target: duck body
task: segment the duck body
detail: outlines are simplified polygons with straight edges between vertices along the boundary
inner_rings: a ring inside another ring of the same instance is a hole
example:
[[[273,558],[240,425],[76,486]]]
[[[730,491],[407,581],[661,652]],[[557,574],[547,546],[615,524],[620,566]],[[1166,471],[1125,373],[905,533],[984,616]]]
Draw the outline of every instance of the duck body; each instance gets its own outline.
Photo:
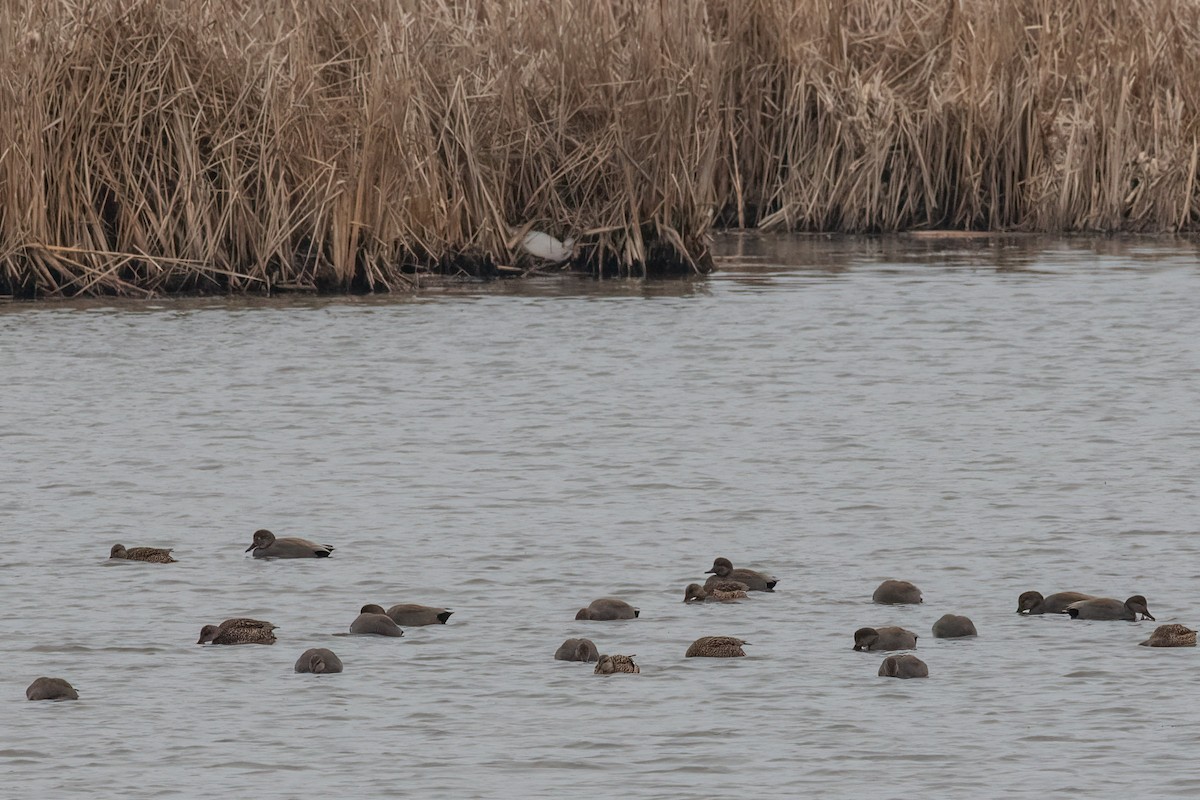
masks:
[[[747,598],[748,586],[742,582],[727,580],[718,580],[707,588],[695,583],[689,584],[685,589],[684,603],[697,602],[735,602],[740,599]]]
[[[600,655],[594,673],[603,675],[616,674],[640,674],[640,667],[634,663],[632,655]]]
[[[890,656],[884,659],[878,672],[878,676],[904,679],[917,678],[928,678],[928,666],[920,659],[913,655]]]
[[[873,651],[906,650],[916,649],[918,636],[913,632],[898,626],[886,626],[878,628],[863,627],[855,631],[854,636],[855,644],[853,649],[857,651]]]
[[[1096,599],[1093,595],[1076,592],[1059,592],[1046,597],[1035,591],[1026,591],[1019,596],[1017,613],[1032,615],[1052,614],[1063,613],[1070,604],[1082,601]]]
[[[110,551],[110,559],[140,561],[150,563],[174,563],[178,561],[169,555],[173,550],[164,548],[140,547],[126,548],[120,544],[114,544]]]
[[[1140,595],[1134,595],[1123,602],[1113,598],[1097,598],[1075,602],[1066,607],[1065,611],[1072,619],[1093,620],[1112,620],[1137,621],[1140,613],[1143,619],[1156,619],[1149,613],[1146,598]]]
[[[978,636],[977,631],[973,623],[968,617],[960,615],[946,614],[934,623],[932,627],[932,633],[935,638],[960,638]]]
[[[198,644],[210,643],[217,645],[260,644],[270,645],[277,641],[272,631],[278,627],[265,621],[248,618],[232,618],[224,621],[219,625],[206,625],[202,628]]]
[[[403,637],[403,631],[394,620],[383,611],[382,607],[373,604],[369,604],[362,607],[360,613],[352,623],[349,630],[351,634],[362,635],[376,635],[392,637]]]
[[[738,638],[726,636],[709,636],[698,639],[691,644],[684,655],[689,658],[698,657],[719,658],[744,657],[745,653],[741,646],[749,643]]]
[[[587,662],[595,662],[599,660],[599,655],[597,647],[590,639],[582,638],[568,638],[556,651],[554,657],[557,660]]]
[[[918,604],[923,602],[921,590],[909,581],[895,580],[884,580],[875,591],[872,597],[873,602],[881,604]]]
[[[339,657],[332,651],[326,648],[310,648],[301,655],[295,664],[294,669],[296,673],[324,674],[341,673],[343,669],[343,665]]]
[[[335,548],[328,545],[319,545],[309,540],[296,537],[276,537],[270,530],[260,529],[254,533],[252,543],[245,552],[253,552],[254,558],[279,558],[283,559],[306,558],[322,558],[329,557]]]
[[[1155,647],[1197,647],[1197,631],[1180,624],[1168,624],[1158,626],[1148,639],[1138,644],[1142,646]]]
[[[386,614],[400,626],[409,627],[416,627],[437,624],[445,624],[453,612],[443,608],[408,603],[394,605],[386,610]]]
[[[55,700],[79,700],[78,693],[70,683],[61,678],[39,677],[27,687],[26,696],[28,701]]]
[[[575,617],[576,620],[604,621],[633,619],[639,616],[640,610],[621,600],[614,598],[602,598],[594,601],[587,607],[580,610]]]
[[[773,592],[777,582],[776,578],[765,573],[743,568],[734,569],[731,562],[728,558],[719,557],[714,560],[713,567],[705,572],[712,575],[704,585],[705,591],[710,590],[717,584],[724,581],[740,582],[746,586],[746,591]]]

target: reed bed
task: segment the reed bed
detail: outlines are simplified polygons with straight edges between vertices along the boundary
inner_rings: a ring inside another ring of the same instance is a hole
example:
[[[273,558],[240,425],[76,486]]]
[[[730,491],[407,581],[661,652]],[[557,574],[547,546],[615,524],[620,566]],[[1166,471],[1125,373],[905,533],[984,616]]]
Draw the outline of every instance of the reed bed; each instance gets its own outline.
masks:
[[[528,229],[578,239],[576,267],[604,276],[706,271],[708,234],[715,225],[813,231],[882,232],[921,229],[1162,232],[1195,230],[1199,220],[1200,0],[706,0],[358,0],[0,0],[0,202],[0,291],[21,296],[306,290],[392,291],[409,289],[431,274],[514,275],[540,267],[517,247]]]

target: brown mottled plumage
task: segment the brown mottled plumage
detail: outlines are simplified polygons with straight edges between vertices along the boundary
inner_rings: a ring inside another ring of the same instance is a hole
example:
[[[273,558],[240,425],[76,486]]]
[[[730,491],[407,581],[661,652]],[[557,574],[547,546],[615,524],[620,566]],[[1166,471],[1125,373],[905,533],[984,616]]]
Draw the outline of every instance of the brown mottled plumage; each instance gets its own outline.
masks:
[[[1197,631],[1180,624],[1168,624],[1158,626],[1148,639],[1140,643],[1141,646],[1156,647],[1197,647]]]
[[[232,618],[224,621],[219,625],[206,625],[202,628],[198,644],[210,643],[224,645],[249,644],[273,644],[277,641],[272,631],[278,627],[268,622],[247,618]]]
[[[633,662],[633,655],[601,655],[593,673],[605,675],[619,673],[635,674],[640,673],[640,667]]]
[[[112,546],[110,553],[110,559],[118,559],[138,561],[153,563],[176,563],[177,559],[170,557],[171,549],[144,547],[125,548],[121,543]]]
[[[78,692],[65,680],[60,678],[38,677],[26,690],[27,700],[33,701],[44,700],[79,700]]]
[[[691,644],[685,653],[685,657],[711,657],[715,658],[744,657],[745,653],[741,646],[749,643],[735,637],[721,636],[709,636],[700,638]]]
[[[884,659],[878,672],[879,676],[905,679],[912,678],[928,678],[928,666],[920,659],[913,655],[890,656]]]
[[[733,602],[747,597],[748,588],[746,584],[735,581],[720,581],[707,588],[695,583],[690,584],[686,587],[684,602],[688,603],[693,601],[708,602]]]

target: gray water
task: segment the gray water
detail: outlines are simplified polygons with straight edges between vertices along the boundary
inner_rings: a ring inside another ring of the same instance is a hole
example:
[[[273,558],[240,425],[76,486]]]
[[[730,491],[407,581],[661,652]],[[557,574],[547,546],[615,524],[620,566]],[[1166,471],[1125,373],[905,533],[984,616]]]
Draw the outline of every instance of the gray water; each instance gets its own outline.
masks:
[[[0,608],[0,774],[11,797],[665,797],[725,795],[851,797],[1192,797],[1200,792],[1197,651],[1137,647],[1155,625],[1015,615],[1019,592],[1077,590],[1121,598],[1142,592],[1159,622],[1200,623],[1196,469],[1200,461],[1200,275],[1195,247],[1181,242],[840,240],[724,237],[717,242],[721,271],[706,281],[645,283],[538,280],[434,291],[413,299],[192,300],[139,303],[10,304],[0,307]],[[684,606],[682,591],[721,555],[779,576],[778,592],[730,605]],[[916,630],[929,680],[879,679],[880,654],[852,652],[852,631],[889,623]],[[455,609],[448,625],[408,629],[402,639],[339,636],[365,603],[423,602]],[[257,527],[335,545],[329,560],[261,562],[243,553]],[[275,646],[197,647],[200,626],[234,616],[256,616],[279,625]],[[608,677],[550,657],[564,638],[586,635],[604,652],[635,654],[643,673]],[[642,610],[634,622],[574,622],[575,611],[600,596],[624,597]],[[726,634],[749,640],[747,659],[683,659],[693,638]],[[26,703],[23,688],[41,674],[68,678],[82,694],[78,703]],[[873,606],[869,596],[883,578],[911,579],[925,592],[922,606]],[[332,647],[347,665],[341,676],[294,675],[294,659],[312,646]],[[174,547],[175,565],[108,562],[116,543]],[[933,640],[929,626],[945,612],[969,614],[981,633],[976,640]]]

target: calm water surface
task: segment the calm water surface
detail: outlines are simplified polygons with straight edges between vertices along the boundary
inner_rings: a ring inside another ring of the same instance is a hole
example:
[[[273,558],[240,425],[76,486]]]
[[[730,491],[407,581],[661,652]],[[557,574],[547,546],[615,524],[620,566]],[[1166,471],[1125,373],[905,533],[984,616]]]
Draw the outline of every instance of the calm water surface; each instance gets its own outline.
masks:
[[[1200,791],[1197,651],[1138,648],[1154,624],[1018,617],[1015,598],[1026,589],[1146,596],[1159,622],[1200,623],[1197,465],[1200,461],[1200,270],[1194,245],[1157,241],[838,241],[725,237],[718,242],[722,271],[705,282],[647,284],[537,281],[442,291],[417,298],[0,305],[0,602],[1,774],[10,797],[369,797],[759,796],[880,797],[1195,797]],[[681,596],[719,554],[779,576],[779,591],[734,605],[686,607]],[[853,629],[889,623],[916,630],[930,679],[900,682],[876,677],[881,656],[851,651]],[[455,609],[449,625],[408,629],[402,639],[339,636],[364,603],[426,602]],[[336,545],[330,560],[262,563],[242,553],[259,526]],[[605,652],[635,653],[643,674],[605,678],[550,657],[564,638],[586,634]],[[279,625],[275,647],[196,647],[201,625],[247,614]],[[745,660],[683,659],[690,641],[714,633],[752,641]],[[622,596],[643,612],[632,622],[575,623],[575,611],[600,596]],[[23,688],[40,674],[67,677],[82,693],[79,703],[26,703]],[[342,676],[294,675],[295,657],[311,646],[332,647],[347,665]],[[872,606],[873,587],[891,577],[916,581],[926,602],[914,607]],[[176,565],[108,563],[116,543],[175,547]],[[928,628],[944,612],[970,614],[981,633],[977,640],[934,641]]]

